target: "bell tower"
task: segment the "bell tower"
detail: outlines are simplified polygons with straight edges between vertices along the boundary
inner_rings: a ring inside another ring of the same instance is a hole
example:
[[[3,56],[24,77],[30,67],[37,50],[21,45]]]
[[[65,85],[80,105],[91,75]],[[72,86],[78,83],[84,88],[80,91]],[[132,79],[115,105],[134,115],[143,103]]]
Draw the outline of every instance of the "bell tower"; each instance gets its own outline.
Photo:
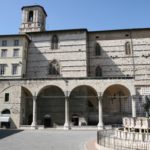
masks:
[[[46,21],[46,19],[47,15],[45,10],[42,6],[38,5],[33,5],[31,6],[26,6],[22,7],[22,21],[20,29],[20,33],[32,32],[36,32],[45,31]]]

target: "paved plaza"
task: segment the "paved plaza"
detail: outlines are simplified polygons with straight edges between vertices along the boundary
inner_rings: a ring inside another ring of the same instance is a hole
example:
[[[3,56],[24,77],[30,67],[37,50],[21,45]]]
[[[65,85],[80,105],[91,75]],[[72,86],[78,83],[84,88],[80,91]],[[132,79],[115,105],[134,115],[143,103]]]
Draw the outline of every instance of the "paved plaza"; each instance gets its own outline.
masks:
[[[24,130],[26,131],[20,130],[0,130],[0,150],[45,150],[85,150],[85,144],[89,141],[95,139],[96,139],[96,131],[82,131],[72,130],[68,131],[58,130],[51,130],[48,129],[44,130]]]

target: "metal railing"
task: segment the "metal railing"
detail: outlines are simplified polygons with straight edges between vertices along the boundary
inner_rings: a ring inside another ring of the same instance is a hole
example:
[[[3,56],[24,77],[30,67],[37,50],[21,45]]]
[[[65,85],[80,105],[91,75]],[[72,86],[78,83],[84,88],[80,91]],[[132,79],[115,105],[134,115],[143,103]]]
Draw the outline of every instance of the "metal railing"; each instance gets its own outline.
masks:
[[[117,150],[150,150],[150,142],[135,141],[131,140],[117,138],[115,135],[115,130],[102,130],[97,132],[97,143],[102,146],[112,149]]]

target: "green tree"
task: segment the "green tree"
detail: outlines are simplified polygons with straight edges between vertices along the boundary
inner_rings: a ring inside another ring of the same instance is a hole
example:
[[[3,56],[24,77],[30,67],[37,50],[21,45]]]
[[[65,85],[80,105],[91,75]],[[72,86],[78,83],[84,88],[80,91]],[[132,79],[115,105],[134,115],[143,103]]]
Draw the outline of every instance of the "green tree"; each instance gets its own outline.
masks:
[[[146,117],[149,117],[149,113],[150,105],[150,99],[147,95],[145,98],[145,103],[143,105],[144,109],[146,113]]]

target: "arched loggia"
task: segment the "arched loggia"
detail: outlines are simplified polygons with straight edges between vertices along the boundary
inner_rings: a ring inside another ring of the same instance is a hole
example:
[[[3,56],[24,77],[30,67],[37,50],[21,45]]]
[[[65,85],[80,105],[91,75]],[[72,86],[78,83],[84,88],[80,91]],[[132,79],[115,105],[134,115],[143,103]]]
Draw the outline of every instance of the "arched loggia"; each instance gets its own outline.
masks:
[[[70,120],[73,126],[74,125],[97,125],[98,123],[98,102],[97,93],[94,88],[91,87],[86,85],[82,85],[73,89],[70,94],[69,108],[70,112]]]
[[[40,125],[44,125],[46,127],[52,127],[60,125],[64,125],[65,115],[65,99],[64,92],[57,86],[53,85],[49,85],[41,89],[37,96],[37,124]]]
[[[122,122],[122,117],[125,116],[131,116],[131,99],[130,92],[125,86],[117,84],[109,86],[105,91],[104,91],[102,103],[103,105],[103,119],[105,124],[121,124]]]
[[[20,124],[23,125],[31,125],[33,117],[33,97],[32,93],[27,89],[28,88],[22,87],[21,92],[22,90],[21,95],[21,107],[20,120]]]

